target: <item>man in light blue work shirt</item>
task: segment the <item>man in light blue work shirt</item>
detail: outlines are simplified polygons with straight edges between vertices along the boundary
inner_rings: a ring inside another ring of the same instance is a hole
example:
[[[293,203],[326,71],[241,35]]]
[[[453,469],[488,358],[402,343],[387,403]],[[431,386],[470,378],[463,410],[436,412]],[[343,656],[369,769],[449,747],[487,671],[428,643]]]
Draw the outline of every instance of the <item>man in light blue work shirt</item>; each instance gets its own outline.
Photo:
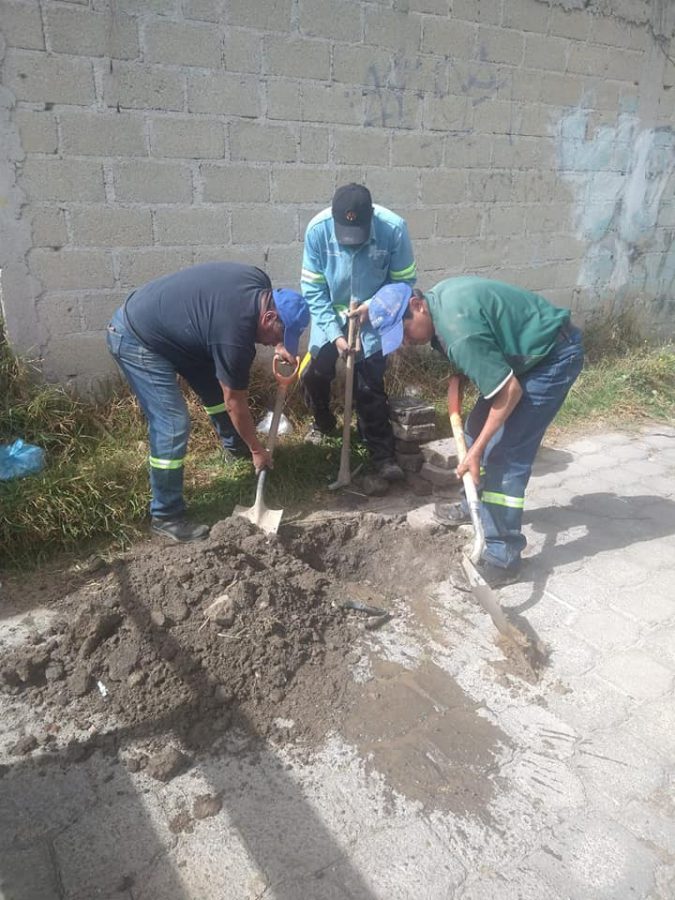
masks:
[[[350,184],[337,189],[331,205],[312,219],[306,229],[301,280],[301,288],[312,316],[309,346],[311,360],[302,372],[301,383],[305,400],[313,415],[313,425],[306,439],[316,444],[335,431],[336,420],[330,408],[330,391],[338,356],[347,352],[346,329],[346,313],[351,299],[360,303],[370,298],[386,283],[403,282],[413,286],[416,278],[416,266],[405,220],[384,207],[373,205],[370,192],[364,185]],[[384,381],[386,362],[377,332],[366,324],[361,331],[362,352],[355,362],[355,403],[359,432],[370,453],[377,472],[387,481],[399,481],[405,476],[395,460],[394,439]]]

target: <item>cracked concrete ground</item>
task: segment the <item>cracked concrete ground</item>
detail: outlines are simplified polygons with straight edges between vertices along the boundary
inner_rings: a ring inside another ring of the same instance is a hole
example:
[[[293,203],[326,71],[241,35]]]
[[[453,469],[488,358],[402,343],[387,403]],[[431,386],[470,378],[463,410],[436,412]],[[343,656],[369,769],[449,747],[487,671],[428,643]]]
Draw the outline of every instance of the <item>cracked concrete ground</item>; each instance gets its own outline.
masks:
[[[551,661],[536,684],[519,679],[506,664],[486,615],[447,583],[413,604],[402,602],[390,625],[365,637],[370,649],[354,672],[377,703],[395,711],[379,736],[367,732],[367,712],[312,752],[260,744],[231,732],[220,749],[165,785],[121,765],[116,755],[97,750],[81,763],[31,765],[3,753],[0,783],[0,897],[9,900],[120,898],[127,900],[345,900],[494,900],[668,900],[675,895],[675,704],[675,427],[649,426],[634,434],[598,433],[542,450],[528,495],[526,523],[529,559],[523,582],[500,591],[502,604],[527,621],[548,645]],[[444,713],[451,708],[485,721],[485,753],[462,756],[462,733],[444,730]],[[175,829],[177,813],[192,811],[195,797],[217,793],[223,810],[207,819],[186,815],[184,830]],[[475,774],[475,788],[466,799],[452,788],[458,766]],[[387,511],[398,507],[386,498],[369,507]],[[3,749],[12,724],[5,718]]]

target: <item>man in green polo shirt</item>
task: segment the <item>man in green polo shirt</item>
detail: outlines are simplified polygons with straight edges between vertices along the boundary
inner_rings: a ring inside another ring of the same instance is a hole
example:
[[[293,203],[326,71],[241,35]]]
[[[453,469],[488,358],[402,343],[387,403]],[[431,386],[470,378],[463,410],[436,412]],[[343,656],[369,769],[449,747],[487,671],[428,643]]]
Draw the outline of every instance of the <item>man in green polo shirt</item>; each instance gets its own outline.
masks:
[[[403,344],[431,343],[479,387],[480,396],[465,425],[468,454],[456,471],[460,477],[468,470],[480,489],[486,544],[481,569],[488,582],[494,585],[515,580],[526,540],[521,531],[524,496],[534,459],[545,433],[583,367],[583,350],[580,330],[570,323],[570,311],[555,307],[538,294],[497,281],[471,276],[444,279],[425,293],[400,284],[386,285],[355,312],[364,322],[367,316],[379,334],[385,356]],[[437,505],[437,519],[451,525],[470,520],[462,504]]]

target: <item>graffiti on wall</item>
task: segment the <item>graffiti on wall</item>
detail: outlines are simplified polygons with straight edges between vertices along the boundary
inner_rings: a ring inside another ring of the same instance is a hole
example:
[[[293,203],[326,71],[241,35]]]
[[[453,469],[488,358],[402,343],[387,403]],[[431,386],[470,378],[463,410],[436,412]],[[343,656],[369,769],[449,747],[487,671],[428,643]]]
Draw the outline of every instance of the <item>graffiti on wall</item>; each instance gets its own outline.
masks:
[[[596,295],[610,294],[619,298],[638,296],[643,293],[655,297],[671,297],[675,283],[675,145],[675,135],[670,127],[644,129],[635,113],[620,113],[615,125],[600,126],[589,135],[589,109],[577,108],[564,115],[558,124],[556,134],[558,171],[573,187],[575,198],[575,223],[578,236],[587,246],[579,277],[579,286]]]

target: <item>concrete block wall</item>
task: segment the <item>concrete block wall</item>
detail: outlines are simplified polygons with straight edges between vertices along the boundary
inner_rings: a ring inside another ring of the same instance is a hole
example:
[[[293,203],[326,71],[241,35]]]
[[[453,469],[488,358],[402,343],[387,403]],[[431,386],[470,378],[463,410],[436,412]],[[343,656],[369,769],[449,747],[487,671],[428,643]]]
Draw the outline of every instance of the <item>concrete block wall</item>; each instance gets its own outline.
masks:
[[[102,337],[107,317],[133,287],[160,274],[206,260],[231,259],[259,264],[279,284],[298,285],[304,227],[342,182],[367,183],[377,201],[405,215],[410,223],[423,288],[448,275],[477,272],[523,285],[584,313],[622,303],[638,305],[654,334],[672,333],[675,268],[675,137],[675,3],[665,0],[218,0],[0,0],[0,255],[2,306],[10,337],[17,349],[43,357],[45,375],[89,390],[110,370]]]

